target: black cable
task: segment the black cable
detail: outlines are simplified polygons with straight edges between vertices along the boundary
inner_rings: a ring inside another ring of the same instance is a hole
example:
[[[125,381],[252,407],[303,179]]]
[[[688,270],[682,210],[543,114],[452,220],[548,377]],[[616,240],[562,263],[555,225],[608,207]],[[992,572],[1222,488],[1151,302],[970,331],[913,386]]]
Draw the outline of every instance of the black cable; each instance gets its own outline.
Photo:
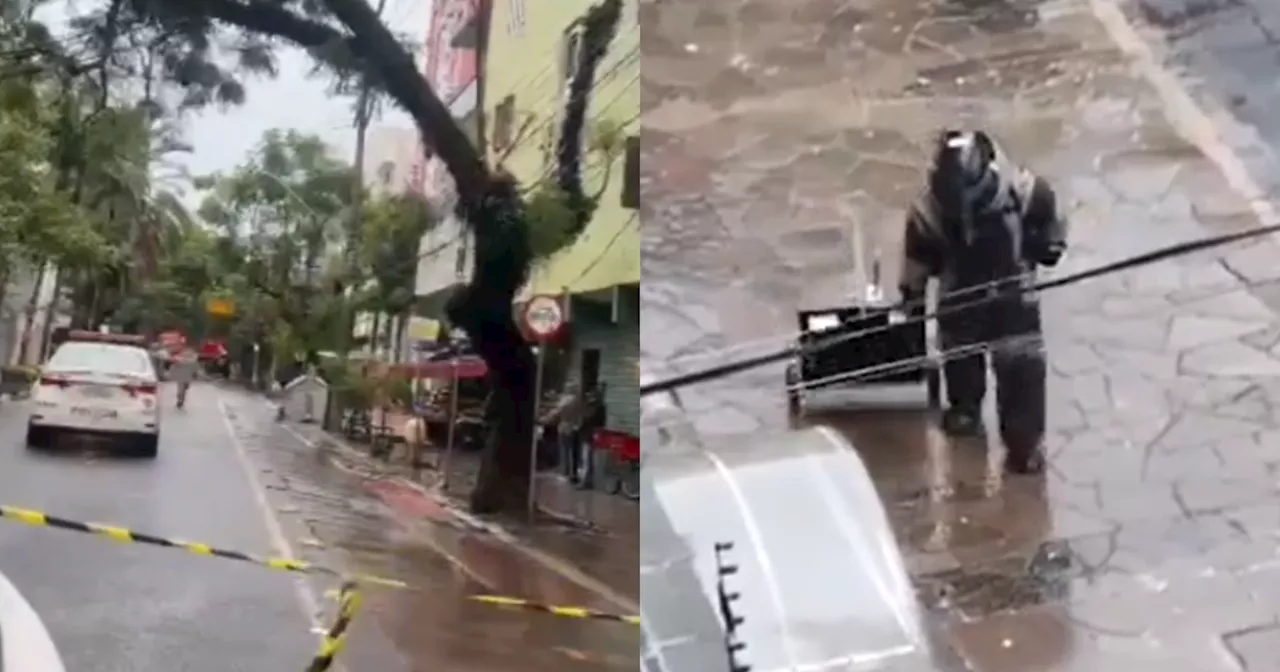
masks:
[[[789,359],[798,355],[823,351],[857,339],[897,329],[910,324],[921,323],[978,306],[1026,294],[1062,287],[1098,277],[1152,264],[1164,260],[1280,232],[1280,225],[1273,224],[1222,235],[1206,237],[1160,248],[1057,278],[1039,282],[1030,287],[996,287],[996,293],[979,299],[945,306],[928,312],[925,299],[904,303],[901,308],[908,311],[927,309],[907,320],[836,335],[803,345],[795,344],[784,349],[672,377],[641,386],[640,395],[645,396],[720,378]],[[962,295],[970,290],[961,290],[947,297]],[[978,289],[989,289],[983,285]]]

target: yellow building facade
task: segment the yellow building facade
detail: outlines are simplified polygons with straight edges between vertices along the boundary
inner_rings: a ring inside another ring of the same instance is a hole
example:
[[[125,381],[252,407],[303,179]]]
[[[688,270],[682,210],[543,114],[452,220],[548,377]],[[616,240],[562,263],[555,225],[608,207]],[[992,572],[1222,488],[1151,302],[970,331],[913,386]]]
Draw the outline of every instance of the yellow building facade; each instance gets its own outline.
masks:
[[[483,97],[490,139],[489,156],[501,161],[522,183],[530,186],[549,174],[560,111],[576,37],[575,24],[597,0],[492,0]],[[525,295],[595,292],[640,281],[638,211],[623,207],[624,157],[621,152],[608,172],[599,157],[587,153],[584,174],[586,192],[595,193],[607,171],[610,183],[594,218],[577,242],[536,266]],[[640,86],[640,36],[637,0],[626,0],[616,36],[597,72],[588,111],[593,124],[603,120],[622,125],[627,136],[639,136]],[[500,121],[510,119],[505,136]]]
[[[592,221],[572,244],[549,258],[536,263],[521,299],[535,294],[568,295],[571,338],[567,374],[585,387],[601,386],[606,403],[607,429],[638,435],[638,384],[640,249],[639,212],[633,199],[623,206],[623,185],[627,184],[626,153],[621,151],[609,167],[596,152],[588,150],[584,159],[584,188],[589,195],[598,192],[607,174],[608,184]],[[555,144],[565,93],[575,59],[579,21],[597,0],[492,0],[482,96],[490,163],[500,163],[528,187],[552,176]],[[640,101],[640,39],[638,0],[625,0],[617,33],[597,71],[588,107],[589,126],[606,122],[619,127],[638,152]]]

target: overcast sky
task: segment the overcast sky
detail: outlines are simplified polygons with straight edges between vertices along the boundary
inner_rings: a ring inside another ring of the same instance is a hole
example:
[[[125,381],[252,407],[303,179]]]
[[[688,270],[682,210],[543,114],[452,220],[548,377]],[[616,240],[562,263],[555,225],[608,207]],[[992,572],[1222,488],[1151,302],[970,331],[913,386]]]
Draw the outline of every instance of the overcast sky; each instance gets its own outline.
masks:
[[[274,128],[292,128],[322,136],[341,156],[350,157],[354,143],[354,131],[351,124],[351,100],[329,97],[325,91],[325,80],[306,78],[310,62],[305,52],[292,48],[278,49],[280,75],[272,80],[255,80],[247,83],[247,99],[245,105],[224,111],[212,108],[196,114],[189,114],[185,124],[188,141],[195,146],[195,153],[181,160],[194,175],[230,169],[242,161],[265,131]],[[411,35],[420,40],[425,38],[432,0],[388,0],[384,15],[394,33]],[[67,17],[89,10],[101,4],[95,0],[62,0],[43,9],[38,16],[58,32],[65,28]],[[374,123],[380,125],[409,126],[409,118],[394,110]]]

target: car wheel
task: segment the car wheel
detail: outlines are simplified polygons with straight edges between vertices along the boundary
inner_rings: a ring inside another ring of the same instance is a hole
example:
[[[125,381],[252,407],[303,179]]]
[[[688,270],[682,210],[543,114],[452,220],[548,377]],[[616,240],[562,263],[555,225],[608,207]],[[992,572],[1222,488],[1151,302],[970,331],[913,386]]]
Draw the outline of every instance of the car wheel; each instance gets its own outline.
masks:
[[[26,445],[28,449],[48,449],[52,446],[53,434],[53,430],[48,427],[40,427],[29,423],[26,435]]]
[[[153,459],[158,456],[159,434],[140,434],[133,438],[130,447],[130,453],[138,458]]]

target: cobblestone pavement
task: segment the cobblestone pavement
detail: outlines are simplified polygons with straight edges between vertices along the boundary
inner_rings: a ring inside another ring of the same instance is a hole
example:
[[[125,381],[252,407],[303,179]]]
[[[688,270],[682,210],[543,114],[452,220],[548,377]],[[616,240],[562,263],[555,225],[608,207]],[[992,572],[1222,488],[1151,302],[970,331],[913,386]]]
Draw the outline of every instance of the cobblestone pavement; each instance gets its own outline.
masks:
[[[942,124],[980,124],[993,130],[1019,158],[1061,186],[1074,224],[1072,248],[1058,275],[1193,237],[1250,226],[1274,214],[1267,203],[1242,198],[1254,179],[1240,136],[1212,134],[1203,117],[1171,106],[1168,80],[1153,88],[1132,59],[1149,45],[1116,38],[1115,4],[1097,2],[664,0],[644,5],[644,266],[642,348],[647,361],[682,370],[714,363],[725,346],[751,353],[788,340],[796,305],[809,301],[839,302],[838,280],[850,271],[853,226],[891,262],[902,207],[916,186],[927,136]],[[1041,479],[1000,477],[998,446],[950,445],[920,418],[907,413],[817,417],[848,434],[871,465],[924,601],[948,624],[950,644],[977,670],[1265,670],[1280,665],[1280,487],[1275,474],[1280,455],[1280,326],[1273,309],[1280,249],[1270,240],[1211,254],[1195,255],[1045,294],[1045,316],[1051,367],[1051,471]],[[781,369],[768,368],[709,384],[686,399],[703,432],[735,434],[785,422]],[[838,287],[814,299],[812,287]]]

